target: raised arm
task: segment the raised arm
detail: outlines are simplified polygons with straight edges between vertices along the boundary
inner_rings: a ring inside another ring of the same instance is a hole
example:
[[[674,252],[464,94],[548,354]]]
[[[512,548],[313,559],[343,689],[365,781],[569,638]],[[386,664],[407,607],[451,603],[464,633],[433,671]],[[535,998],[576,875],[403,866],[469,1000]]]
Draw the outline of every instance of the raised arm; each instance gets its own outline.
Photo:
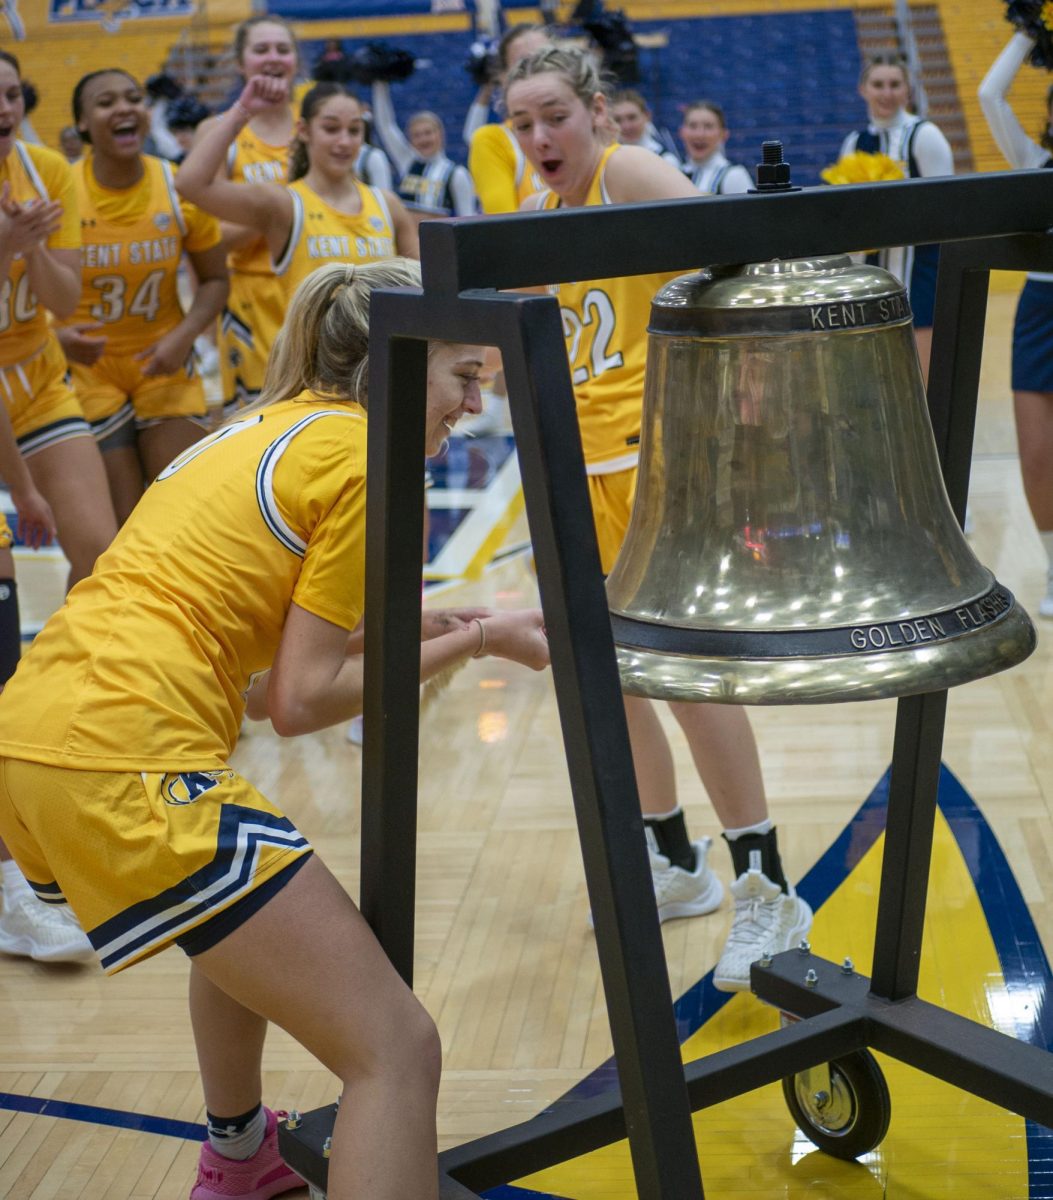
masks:
[[[476,94],[467,112],[462,133],[462,138],[465,144],[469,144],[476,130],[489,122],[492,99],[495,85],[491,82],[483,85]]]
[[[1010,165],[1017,170],[1042,167],[1049,158],[1049,152],[1031,138],[1027,133],[1008,102],[1008,92],[1020,68],[1034,45],[1032,39],[1022,32],[1016,32],[993,64],[981,83],[978,92],[981,107],[996,143]]]
[[[292,202],[284,186],[266,183],[236,183],[228,179],[222,169],[229,146],[252,117],[285,97],[288,89],[285,80],[266,76],[254,76],[248,81],[239,98],[232,107],[218,117],[193,146],[178,171],[175,180],[177,189],[182,196],[223,221],[247,227],[267,237],[273,253],[280,253],[288,239],[293,217]]]
[[[395,166],[400,175],[404,175],[416,157],[412,146],[406,138],[398,124],[391,97],[390,86],[386,81],[375,81],[372,85],[372,109],[374,125],[385,151]]]

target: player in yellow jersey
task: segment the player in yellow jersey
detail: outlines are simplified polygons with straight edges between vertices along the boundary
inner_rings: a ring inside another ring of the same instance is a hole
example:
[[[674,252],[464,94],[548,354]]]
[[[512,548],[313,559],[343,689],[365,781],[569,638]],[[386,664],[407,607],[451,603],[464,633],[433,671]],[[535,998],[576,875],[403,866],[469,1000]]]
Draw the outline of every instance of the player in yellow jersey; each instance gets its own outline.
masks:
[[[177,454],[202,436],[206,397],[194,361],[194,339],[215,321],[227,297],[227,274],[218,221],[177,197],[170,164],[141,152],[150,125],[144,91],[133,77],[118,69],[103,69],[81,78],[73,93],[73,116],[89,152],[72,168],[78,191],[82,230],[82,278],[80,303],[70,323],[57,331],[72,368],[74,387],[102,450],[118,522],[123,522],[141,495],[144,487]],[[184,314],[177,291],[177,274],[185,253],[198,281],[189,310]]]
[[[0,50],[0,389],[21,451],[35,483],[53,511],[63,550],[70,562],[70,585],[90,573],[96,559],[117,530],[102,461],[78,402],[66,380],[67,362],[49,323],[48,311],[63,319],[73,313],[80,295],[80,230],[76,193],[69,165],[60,153],[18,141],[17,133],[24,107],[17,59]]]
[[[284,317],[286,293],[274,278],[267,242],[256,232],[236,223],[224,222],[224,246],[229,250],[230,294],[220,323],[219,346],[223,397],[228,414],[258,397],[269,353]],[[296,123],[289,94],[260,109],[235,137],[217,173],[235,183],[283,183],[286,179],[288,154]],[[287,22],[278,16],[260,15],[249,18],[236,27],[232,53],[245,80],[257,75],[284,80],[291,90],[300,64],[296,38]],[[221,117],[212,117],[201,123],[195,136],[196,141]]]
[[[261,184],[250,187],[219,178],[215,171],[232,140],[257,111],[273,103],[286,87],[284,80],[259,76],[250,79],[238,100],[200,139],[179,169],[175,183],[181,194],[223,220],[238,220],[265,236],[278,277],[289,295],[309,272],[328,261],[363,263],[398,255],[418,256],[417,226],[395,194],[365,186],[354,175],[354,161],[361,145],[364,129],[360,102],[339,83],[318,83],[305,97],[290,160],[289,185]]]
[[[613,567],[631,512],[641,420],[648,319],[652,295],[668,276],[639,276],[558,285],[603,572]],[[508,112],[520,145],[550,189],[523,207],[548,208],[653,201],[698,195],[680,171],[643,148],[613,145],[607,97],[592,58],[580,51],[551,47],[520,61],[510,73],[506,90]],[[687,738],[697,768],[728,841],[737,878],[731,887],[737,907],[728,940],[713,976],[716,986],[725,990],[749,989],[749,964],[766,952],[795,946],[810,928],[811,912],[784,877],[768,810],[755,741],[743,708],[674,702],[669,706]],[[707,863],[710,838],[691,843],[678,802],[672,753],[654,707],[646,698],[624,698],[661,919],[712,912],[721,902],[723,887]]]
[[[191,1200],[270,1197],[303,1185],[278,1156],[275,1115],[261,1103],[261,1059],[267,1021],[275,1020],[340,1078],[345,1089],[334,1132],[327,1191],[332,1200],[437,1200],[435,1108],[440,1066],[439,1037],[429,1016],[397,975],[349,897],[284,813],[227,766],[249,693],[284,736],[309,732],[351,718],[362,706],[362,657],[353,635],[363,609],[368,321],[371,290],[420,283],[416,264],[400,259],[359,266],[329,265],[312,274],[295,295],[258,404],[175,460],[149,488],[96,570],[38,635],[0,700],[0,830],[40,897],[77,910],[107,971],[115,972],[176,942],[191,958],[190,1006],[210,1126]],[[540,611],[429,614],[422,629],[421,672],[425,679],[485,652],[543,669],[549,658]],[[429,348],[425,443],[434,454],[462,413],[479,410],[480,348],[437,343]]]
[[[544,188],[539,176],[519,145],[508,122],[486,123],[493,84],[484,86],[469,112],[465,128],[465,139],[469,145],[468,166],[484,213],[515,212],[527,197]],[[503,83],[511,69],[522,59],[553,43],[544,26],[525,23],[511,27],[502,37],[497,50],[501,71],[497,84]]]

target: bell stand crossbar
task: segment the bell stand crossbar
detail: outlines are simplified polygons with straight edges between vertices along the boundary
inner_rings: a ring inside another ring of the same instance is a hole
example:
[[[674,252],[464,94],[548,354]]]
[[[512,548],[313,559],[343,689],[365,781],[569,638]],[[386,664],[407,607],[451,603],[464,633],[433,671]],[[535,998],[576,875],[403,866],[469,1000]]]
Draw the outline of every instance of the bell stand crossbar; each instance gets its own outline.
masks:
[[[929,391],[932,424],[952,506],[961,521],[967,494],[989,268],[1053,269],[1053,172],[1031,171],[480,218],[427,222],[421,227],[423,288],[376,292],[372,299],[366,612],[384,615],[366,625],[361,871],[361,909],[402,978],[412,984],[418,737],[419,644],[426,338],[492,345],[502,354],[607,1008],[620,1087],[590,1100],[559,1102],[524,1123],[447,1150],[439,1158],[440,1197],[463,1199],[628,1136],[638,1196],[645,1200],[688,1200],[704,1196],[691,1112],[871,1046],[1041,1124],[1053,1126],[1053,1055],[917,999],[916,992],[947,692],[904,698],[898,703],[873,970],[870,980],[800,949],[752,967],[752,988],[761,999],[801,1018],[779,1030],[683,1065],[636,790],[558,304],[553,297],[494,291],[594,278],[693,269],[703,264],[814,256],[865,247],[942,242]],[[335,1104],[304,1114],[295,1128],[279,1126],[280,1151],[317,1194],[324,1196]]]

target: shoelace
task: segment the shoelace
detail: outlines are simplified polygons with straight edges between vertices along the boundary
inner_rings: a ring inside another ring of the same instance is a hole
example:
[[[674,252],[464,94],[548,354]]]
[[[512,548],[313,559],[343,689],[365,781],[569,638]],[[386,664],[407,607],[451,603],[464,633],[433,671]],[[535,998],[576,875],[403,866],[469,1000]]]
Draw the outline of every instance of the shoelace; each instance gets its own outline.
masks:
[[[755,936],[747,930],[749,926],[768,934],[778,923],[778,914],[775,908],[779,898],[773,901],[765,901],[759,897],[753,897],[748,900],[736,902],[736,914],[726,944],[755,941]],[[742,912],[747,914],[744,918]]]

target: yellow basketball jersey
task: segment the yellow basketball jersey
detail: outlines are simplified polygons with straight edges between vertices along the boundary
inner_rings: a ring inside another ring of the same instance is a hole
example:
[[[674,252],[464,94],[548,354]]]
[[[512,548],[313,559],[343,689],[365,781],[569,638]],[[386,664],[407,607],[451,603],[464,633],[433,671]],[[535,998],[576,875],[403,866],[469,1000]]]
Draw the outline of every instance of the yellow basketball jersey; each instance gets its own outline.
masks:
[[[676,272],[560,284],[554,289],[560,304],[586,464],[590,474],[628,469],[637,462],[647,350],[647,328],[653,296]],[[603,184],[607,161],[620,148],[614,144],[605,150],[587,195],[586,206],[612,203]],[[547,191],[540,206],[550,210],[559,207],[559,196]]]
[[[82,241],[82,297],[72,323],[98,322],[104,326],[107,355],[132,354],[152,345],[184,318],[177,292],[177,272],[184,251],[197,252],[216,246],[220,240],[219,221],[176,195],[171,166],[157,157],[143,156],[144,176],[131,188],[111,189],[101,186],[96,179],[90,154],[72,166],[81,213]]]
[[[362,206],[359,213],[350,216],[328,205],[301,179],[288,186],[294,209],[293,224],[287,247],[274,267],[286,290],[286,296],[290,296],[302,280],[315,269],[330,262],[365,263],[393,257],[396,253],[394,229],[387,202],[381,190],[357,183]]]
[[[222,768],[236,740],[244,708],[244,695],[254,675],[272,665],[290,602],[349,631],[357,625],[363,609],[366,422],[363,409],[307,393],[236,420],[190,448],[159,475],[90,576],[77,585],[31,646],[0,699],[0,755],[87,770],[174,771]]]
[[[0,188],[7,183],[12,199],[21,203],[37,199],[59,201],[63,209],[61,225],[47,240],[50,249],[75,249],[80,247],[80,226],[75,187],[70,167],[63,155],[46,148],[17,141],[0,165]],[[0,366],[8,366],[24,360],[40,350],[49,336],[48,315],[30,288],[24,260],[20,255],[11,264],[8,277],[0,286]]]
[[[515,212],[528,196],[544,190],[544,185],[524,154],[508,122],[481,126],[472,136],[469,149],[469,168],[484,213]]]
[[[227,174],[232,181],[242,183],[284,183],[287,177],[288,145],[275,146],[262,140],[246,125],[229,148],[227,162]],[[232,272],[267,276],[272,274],[272,266],[266,240],[261,237],[246,246],[233,251],[228,257],[228,266]]]

